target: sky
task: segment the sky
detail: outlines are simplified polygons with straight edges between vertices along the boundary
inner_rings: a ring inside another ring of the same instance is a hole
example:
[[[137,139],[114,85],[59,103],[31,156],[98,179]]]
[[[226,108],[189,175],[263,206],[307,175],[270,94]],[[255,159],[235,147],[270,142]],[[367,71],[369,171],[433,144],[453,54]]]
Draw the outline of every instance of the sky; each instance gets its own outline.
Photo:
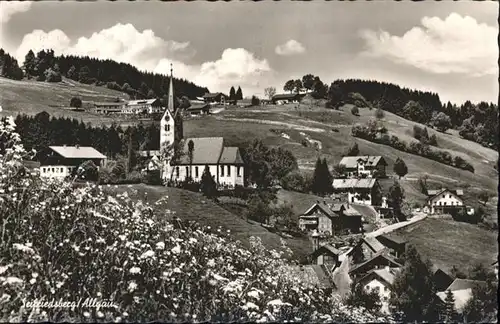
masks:
[[[231,86],[241,86],[245,97],[253,95],[263,96],[265,87],[274,86],[278,93],[283,92],[283,85],[287,80],[300,78],[309,72],[329,84],[337,79],[358,78],[390,82],[406,87],[438,93],[443,102],[449,101],[459,104],[465,100],[498,102],[498,22],[499,4],[495,2],[450,1],[398,2],[390,1],[324,2],[243,2],[155,2],[106,2],[8,2],[0,1],[0,47],[15,56],[21,64],[30,48],[35,51],[51,48],[58,54],[83,55],[129,63],[142,70],[168,74],[172,62],[175,77],[184,78],[210,90],[228,93]]]

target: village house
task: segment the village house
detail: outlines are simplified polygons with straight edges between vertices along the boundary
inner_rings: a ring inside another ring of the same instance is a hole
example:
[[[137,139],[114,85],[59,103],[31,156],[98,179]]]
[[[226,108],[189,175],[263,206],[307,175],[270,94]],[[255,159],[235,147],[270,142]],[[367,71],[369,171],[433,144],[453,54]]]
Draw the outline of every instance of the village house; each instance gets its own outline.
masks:
[[[185,115],[193,117],[193,116],[206,115],[210,114],[210,105],[205,103],[199,104],[195,103],[191,103],[191,106],[183,110]]]
[[[332,235],[349,232],[357,233],[362,231],[362,215],[347,204],[337,203],[328,203],[325,201],[320,201],[318,200],[307,210],[303,214],[299,216],[299,228],[309,232],[316,231],[319,233],[326,235]]]
[[[98,168],[103,165],[106,158],[107,157],[91,147],[71,146],[50,146],[39,154],[40,170],[40,177],[63,179],[72,175],[75,170],[85,161],[92,161]]]
[[[435,190],[428,190],[427,195],[428,196],[426,204],[424,208],[424,212],[431,214],[455,214],[463,210],[467,211],[466,207],[462,198],[463,194],[463,190],[459,189],[455,190],[451,190],[446,188]]]
[[[252,106],[252,99],[250,98],[244,98],[246,99],[237,100],[236,102],[236,106],[241,107],[248,107]]]
[[[210,173],[219,187],[232,189],[238,186],[244,186],[244,163],[241,157],[238,147],[228,147],[224,145],[224,141],[223,137],[184,138],[183,133],[182,114],[179,109],[174,109],[174,100],[173,77],[171,74],[168,99],[168,104],[160,123],[160,148],[164,148],[176,142],[178,143],[183,140],[182,154],[178,161],[165,161],[162,173],[162,178],[167,184],[185,181],[189,177],[196,182],[200,182],[206,166],[208,166]],[[193,143],[193,149],[190,153],[189,146],[190,141]]]
[[[386,170],[387,164],[382,156],[345,156],[338,164],[343,167],[344,171],[344,175],[347,177],[364,178],[382,178],[386,177]]]
[[[216,104],[225,104],[228,99],[228,96],[220,92],[216,92],[218,93],[206,93],[203,97],[203,99],[205,103]]]
[[[382,203],[382,190],[377,180],[373,178],[369,178],[365,179],[334,179],[332,185],[335,193],[347,193],[349,203],[358,204],[362,204],[374,206],[380,206]]]
[[[466,304],[472,297],[472,289],[476,286],[482,286],[487,284],[483,281],[464,279],[455,279],[452,284],[443,291],[436,292],[436,294],[444,304],[446,297],[446,293],[448,290],[452,292],[455,302],[455,309],[458,313],[462,313]]]
[[[343,251],[341,251],[330,244],[324,244],[316,248],[310,256],[312,263],[318,265],[325,265],[331,272],[335,268],[341,263],[339,258]]]
[[[128,101],[122,112],[125,114],[146,114],[161,113],[163,109],[161,103],[160,99],[146,99],[142,100],[134,100]]]
[[[364,275],[370,271],[374,269],[381,269],[387,266],[395,268],[399,268],[403,265],[390,255],[388,251],[384,249],[375,254],[369,259],[351,267],[349,274],[351,277],[358,278]]]
[[[371,259],[380,252],[386,250],[386,247],[381,244],[376,238],[366,236],[359,240],[354,247],[349,253],[350,258],[351,257],[354,264],[358,264]]]
[[[437,291],[443,291],[451,285],[454,280],[450,275],[435,265],[432,265],[431,272],[432,270],[432,280]]]
[[[94,101],[92,110],[96,113],[105,114],[113,114],[122,113],[123,110],[126,105],[126,103],[122,102],[95,102]]]
[[[272,103],[277,105],[281,105],[289,103],[299,103],[303,95],[301,95],[296,93],[292,93],[290,94],[277,94],[272,97]]]
[[[391,254],[392,255],[397,258],[401,258],[404,254],[407,246],[408,240],[404,239],[404,238],[392,233],[388,233],[390,234],[383,234],[376,237],[377,240],[384,246],[389,249],[389,250]]]
[[[392,286],[394,282],[395,276],[402,270],[399,268],[394,268],[387,266],[383,268],[379,269],[374,269],[368,272],[365,276],[360,279],[357,283],[363,286],[365,290],[369,292],[374,291],[378,293],[381,303],[381,307],[380,311],[385,314],[391,314],[390,309],[389,302]]]

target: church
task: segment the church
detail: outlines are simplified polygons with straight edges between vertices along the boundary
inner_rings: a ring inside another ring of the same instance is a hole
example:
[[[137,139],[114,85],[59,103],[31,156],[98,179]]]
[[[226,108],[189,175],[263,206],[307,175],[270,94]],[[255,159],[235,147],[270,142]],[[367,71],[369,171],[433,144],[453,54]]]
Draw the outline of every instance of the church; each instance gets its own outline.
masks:
[[[162,177],[165,183],[174,182],[182,182],[189,176],[196,182],[200,182],[205,166],[209,167],[210,173],[219,187],[231,189],[238,185],[244,187],[244,163],[241,157],[238,147],[230,147],[224,145],[224,138],[220,137],[183,138],[183,121],[181,109],[174,109],[174,102],[173,75],[171,68],[171,73],[167,106],[161,120],[160,127],[160,151],[172,145],[172,143],[182,143],[182,153],[179,159],[174,163],[169,163],[172,161],[165,161],[163,167]],[[191,152],[189,145],[190,141],[193,143]]]

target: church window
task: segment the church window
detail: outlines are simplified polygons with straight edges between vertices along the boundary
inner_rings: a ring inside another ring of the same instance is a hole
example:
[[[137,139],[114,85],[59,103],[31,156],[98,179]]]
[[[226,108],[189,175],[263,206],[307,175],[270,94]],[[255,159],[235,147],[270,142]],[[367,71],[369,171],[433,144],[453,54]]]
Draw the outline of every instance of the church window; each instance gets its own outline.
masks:
[[[240,177],[241,175],[241,168],[239,165],[237,168],[237,176]]]
[[[185,168],[186,176],[189,174],[189,167],[186,166]]]
[[[168,124],[166,125],[165,126],[165,131],[168,131],[166,132],[170,131],[170,125]]]
[[[176,178],[179,178],[179,167],[176,167]]]
[[[223,164],[220,168],[221,172],[221,176],[224,176],[224,168]]]
[[[195,168],[195,177],[198,178],[199,176],[199,170],[197,165]]]
[[[227,168],[227,175],[230,176],[231,176],[231,166],[228,165]]]

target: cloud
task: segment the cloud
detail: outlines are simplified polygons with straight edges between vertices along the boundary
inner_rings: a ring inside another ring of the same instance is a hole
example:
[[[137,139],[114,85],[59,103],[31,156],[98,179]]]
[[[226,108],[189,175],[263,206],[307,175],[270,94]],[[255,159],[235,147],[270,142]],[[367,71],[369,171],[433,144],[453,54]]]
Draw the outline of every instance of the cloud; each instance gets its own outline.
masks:
[[[296,55],[304,53],[306,50],[304,46],[299,42],[295,40],[292,39],[281,45],[276,46],[275,51],[276,54],[285,56]]]
[[[12,16],[16,14],[17,13],[25,12],[29,10],[32,4],[31,2],[25,1],[21,2],[17,1],[2,1],[0,4],[0,24],[3,24],[8,22]]]
[[[62,30],[54,30],[47,32],[36,30],[24,36],[22,41],[16,52],[16,56],[20,62],[24,62],[24,56],[31,49],[35,52],[45,49],[53,49],[56,55],[65,54],[95,57],[101,59],[108,59],[131,64],[142,70],[166,74],[170,72],[170,63],[174,64],[174,72],[176,77],[184,78],[201,86],[207,87],[212,91],[222,91],[227,92],[232,85],[244,87],[258,87],[260,77],[272,71],[267,60],[256,58],[254,54],[242,48],[233,49],[229,48],[223,51],[220,58],[213,61],[190,65],[183,63],[185,59],[193,56],[195,51],[188,42],[178,42],[170,40],[165,40],[155,35],[152,30],[139,31],[131,24],[117,24],[111,27],[94,33],[89,37],[81,37],[73,42]]]
[[[377,32],[370,30],[363,30],[360,35],[364,39],[367,48],[362,54],[370,56],[386,58],[400,64],[406,64],[428,72],[440,74],[459,73],[477,76],[497,73],[498,46],[496,42],[497,29],[488,25],[478,23],[475,19],[468,16],[463,17],[453,12],[444,21],[437,17],[424,17],[421,21],[422,26],[412,28],[401,37],[392,35],[388,32],[382,30]]]

